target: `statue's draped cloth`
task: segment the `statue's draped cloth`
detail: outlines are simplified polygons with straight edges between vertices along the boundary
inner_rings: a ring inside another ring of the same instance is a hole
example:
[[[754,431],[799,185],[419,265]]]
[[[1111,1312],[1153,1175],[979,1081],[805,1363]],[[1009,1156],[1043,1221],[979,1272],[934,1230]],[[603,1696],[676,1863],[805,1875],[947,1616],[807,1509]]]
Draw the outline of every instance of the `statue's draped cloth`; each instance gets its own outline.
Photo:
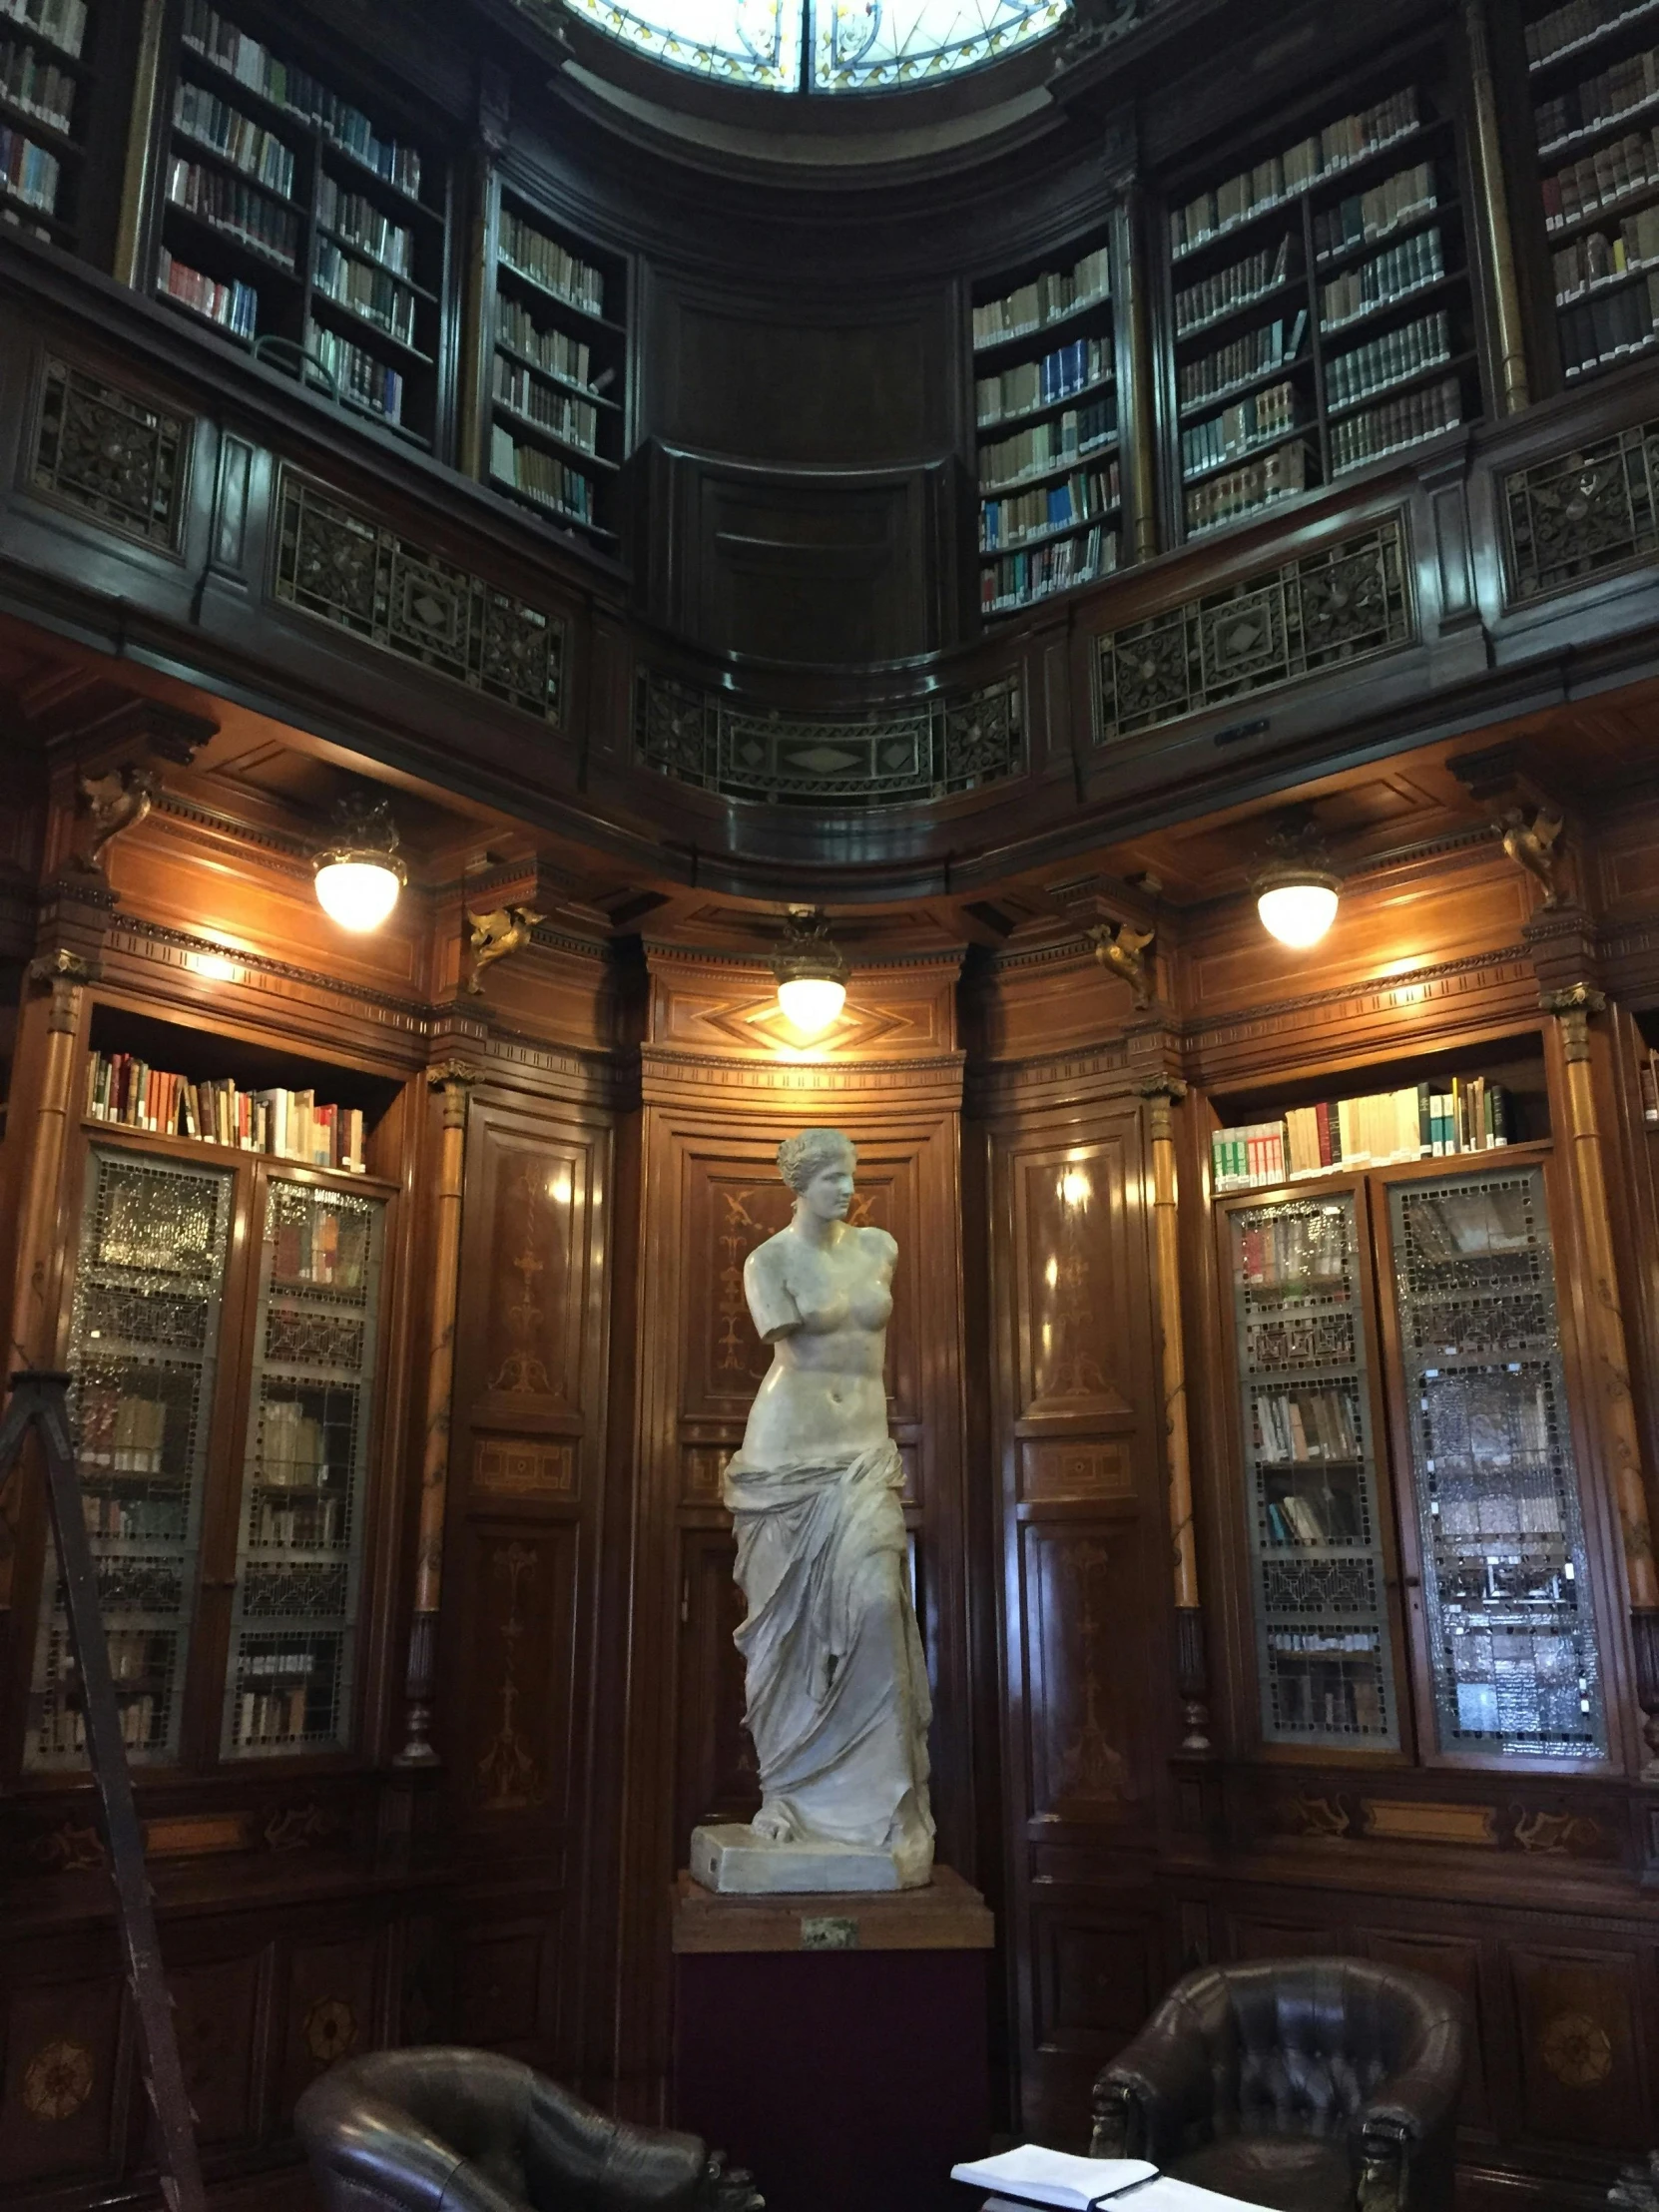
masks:
[[[897,1447],[888,1439],[858,1454],[773,1468],[755,1466],[738,1454],[725,1468],[724,1495],[737,1526],[737,1576],[749,1609],[735,1639],[747,1666],[748,1724],[756,1746],[765,1800],[788,1810],[800,1833],[894,1851],[899,1858],[931,1851],[927,1739],[931,1708],[924,1656],[907,1590],[907,1542],[900,1501],[904,1475]]]

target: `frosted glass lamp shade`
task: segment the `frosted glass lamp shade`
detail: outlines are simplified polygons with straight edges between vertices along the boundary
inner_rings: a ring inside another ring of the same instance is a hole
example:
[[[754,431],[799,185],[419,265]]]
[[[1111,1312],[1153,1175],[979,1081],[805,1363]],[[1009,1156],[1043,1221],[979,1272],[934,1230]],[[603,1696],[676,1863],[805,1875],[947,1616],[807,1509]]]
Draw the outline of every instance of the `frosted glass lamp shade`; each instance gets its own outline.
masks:
[[[387,856],[328,856],[317,867],[314,880],[317,898],[327,915],[342,928],[359,934],[381,927],[395,906],[402,884],[402,874]]]
[[[1258,911],[1265,928],[1281,942],[1295,949],[1307,949],[1321,940],[1331,927],[1338,909],[1339,895],[1336,883],[1330,877],[1311,874],[1303,880],[1277,882],[1259,890]]]
[[[797,976],[781,981],[778,986],[778,999],[786,1016],[803,1037],[815,1037],[827,1030],[839,1014],[846,996],[845,984],[838,979],[815,976]]]

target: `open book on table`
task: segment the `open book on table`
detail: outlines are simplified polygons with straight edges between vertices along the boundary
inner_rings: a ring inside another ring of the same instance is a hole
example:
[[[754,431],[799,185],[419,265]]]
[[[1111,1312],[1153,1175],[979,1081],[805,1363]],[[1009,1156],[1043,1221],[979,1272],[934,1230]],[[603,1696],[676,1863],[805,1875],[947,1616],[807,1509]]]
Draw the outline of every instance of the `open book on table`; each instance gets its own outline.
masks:
[[[1261,2212],[1261,2208],[1163,2175],[1150,2161],[1130,2159],[1092,2159],[1030,2145],[951,2168],[952,2179],[990,2192],[982,2212],[1027,2212],[1033,2206],[1049,2208],[1049,2212],[1089,2212],[1122,2206],[1124,2212]]]

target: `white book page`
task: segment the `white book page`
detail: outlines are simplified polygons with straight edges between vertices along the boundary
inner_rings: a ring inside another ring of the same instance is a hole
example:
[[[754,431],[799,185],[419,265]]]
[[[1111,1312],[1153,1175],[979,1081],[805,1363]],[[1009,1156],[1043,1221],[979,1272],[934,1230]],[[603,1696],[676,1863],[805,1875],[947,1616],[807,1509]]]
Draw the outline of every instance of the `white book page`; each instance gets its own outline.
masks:
[[[1129,2159],[1091,2159],[1028,2144],[993,2157],[952,2167],[950,2178],[1032,2203],[1055,2208],[1057,2212],[1082,2212],[1098,2198],[1156,2177],[1159,2169],[1149,2161]],[[1144,2207],[1149,2192],[1140,2190],[1135,2201]]]

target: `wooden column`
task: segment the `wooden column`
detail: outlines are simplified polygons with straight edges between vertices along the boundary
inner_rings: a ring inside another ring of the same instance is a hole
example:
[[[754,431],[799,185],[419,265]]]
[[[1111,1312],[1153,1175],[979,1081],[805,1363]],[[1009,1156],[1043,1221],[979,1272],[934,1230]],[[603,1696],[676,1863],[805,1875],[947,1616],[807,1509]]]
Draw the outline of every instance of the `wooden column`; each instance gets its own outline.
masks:
[[[1122,208],[1119,229],[1123,329],[1120,359],[1126,354],[1130,379],[1128,389],[1120,399],[1120,428],[1129,478],[1133,512],[1133,558],[1137,563],[1153,558],[1159,550],[1157,449],[1153,393],[1155,388],[1148,287],[1143,256],[1142,196],[1130,186]]]
[[[145,289],[148,237],[147,215],[155,180],[155,107],[160,76],[167,9],[164,0],[144,0],[138,52],[136,60],[114,272],[119,280],[136,289]]]
[[[1605,1161],[1594,1095],[1589,1019],[1606,1011],[1605,994],[1586,983],[1545,993],[1542,1004],[1558,1021],[1566,1064],[1570,1140],[1585,1259],[1589,1357],[1598,1425],[1618,1515],[1648,1757],[1644,1771],[1649,1779],[1659,1779],[1659,1574],[1655,1567],[1651,1520],[1615,1266]]]
[[[1157,1292],[1171,1551],[1178,1644],[1178,1684],[1184,1703],[1185,1753],[1208,1753],[1207,1671],[1195,1541],[1180,1267],[1178,1194],[1173,1108],[1186,1097],[1186,1085],[1166,1074],[1147,1081],[1140,1092],[1147,1105],[1153,1172],[1152,1218]]]
[[[1505,412],[1519,412],[1531,403],[1529,375],[1502,157],[1497,94],[1492,73],[1485,0],[1464,0],[1464,21],[1470,66],[1474,137],[1474,165],[1478,187],[1478,215],[1483,227],[1493,285],[1494,333],[1500,358],[1501,403]]]
[[[437,1619],[440,1601],[450,1439],[466,1124],[469,1091],[477,1072],[465,1062],[447,1061],[428,1069],[428,1082],[442,1092],[442,1125],[434,1207],[434,1275],[426,1382],[424,1443],[419,1509],[414,1603],[406,1677],[405,1744],[395,1763],[400,1766],[423,1766],[437,1763],[430,1739]]]

